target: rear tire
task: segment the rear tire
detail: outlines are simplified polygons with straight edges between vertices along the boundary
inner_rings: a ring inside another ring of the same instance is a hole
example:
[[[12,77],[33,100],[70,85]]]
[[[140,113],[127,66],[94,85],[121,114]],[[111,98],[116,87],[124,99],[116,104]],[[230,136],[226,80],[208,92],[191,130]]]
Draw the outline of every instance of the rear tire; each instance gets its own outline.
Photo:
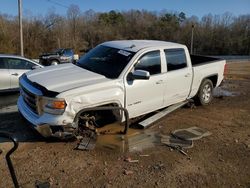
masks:
[[[207,105],[212,101],[213,97],[213,84],[211,80],[207,79],[205,79],[201,84],[198,92],[195,98],[195,100],[196,104],[201,105]]]
[[[52,60],[51,63],[51,65],[58,65],[60,63],[56,60]]]

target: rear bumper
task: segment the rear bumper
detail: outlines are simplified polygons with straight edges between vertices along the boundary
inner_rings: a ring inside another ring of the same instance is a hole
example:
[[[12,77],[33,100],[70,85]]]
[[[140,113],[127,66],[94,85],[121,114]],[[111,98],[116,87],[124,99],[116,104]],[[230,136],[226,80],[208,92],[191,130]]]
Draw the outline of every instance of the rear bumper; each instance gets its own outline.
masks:
[[[18,109],[21,114],[33,127],[35,129],[43,136],[46,137],[53,137],[64,138],[73,136],[73,132],[74,130],[72,126],[72,123],[69,123],[69,120],[67,124],[65,120],[70,118],[63,115],[58,116],[44,113],[44,114],[40,116],[31,111],[23,99],[22,96],[19,96],[17,104],[18,108]]]

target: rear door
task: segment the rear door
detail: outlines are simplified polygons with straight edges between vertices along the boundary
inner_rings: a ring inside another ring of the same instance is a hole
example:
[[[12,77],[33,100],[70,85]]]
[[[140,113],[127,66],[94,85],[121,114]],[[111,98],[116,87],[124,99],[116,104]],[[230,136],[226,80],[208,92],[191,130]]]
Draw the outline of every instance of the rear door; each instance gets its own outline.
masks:
[[[161,55],[160,50],[156,50],[147,52],[140,56],[136,62],[132,71],[137,70],[144,70],[149,72],[150,76],[149,80],[135,80],[131,81],[125,80],[126,96],[126,108],[128,109],[130,117],[132,118],[149,112],[154,111],[162,107],[163,103],[163,98],[164,86],[163,79],[164,75],[162,74]]]
[[[164,74],[166,75],[165,80],[166,84],[164,98],[164,104],[167,106],[185,100],[188,96],[190,91],[190,87],[192,82],[192,66],[187,63],[187,59],[185,49],[181,48],[178,48],[174,49],[165,49],[164,51],[167,67],[167,72]]]
[[[11,87],[10,79],[10,75],[8,67],[8,64],[6,63],[4,58],[0,58],[0,90],[10,89]]]
[[[31,62],[27,61],[23,59],[15,58],[8,58],[7,62],[8,62],[9,69],[10,75],[11,87],[12,89],[20,87],[19,86],[19,77],[24,73],[32,69],[33,65],[34,66],[36,65]]]

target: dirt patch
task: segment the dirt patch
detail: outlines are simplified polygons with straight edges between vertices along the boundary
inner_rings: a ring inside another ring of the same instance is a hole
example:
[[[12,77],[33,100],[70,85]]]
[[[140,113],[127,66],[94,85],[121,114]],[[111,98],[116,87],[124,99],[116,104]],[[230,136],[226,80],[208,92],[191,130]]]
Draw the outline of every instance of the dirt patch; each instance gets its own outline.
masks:
[[[31,142],[23,142],[12,157],[19,182],[22,187],[34,187],[36,180],[43,181],[49,181],[52,187],[250,187],[250,140],[250,62],[246,63],[228,63],[228,70],[224,84],[222,88],[230,92],[236,93],[238,95],[218,97],[214,99],[211,105],[203,107],[189,108],[182,108],[162,119],[153,125],[149,130],[165,134],[170,134],[173,130],[196,126],[206,129],[213,134],[196,141],[193,148],[187,150],[188,156],[185,156],[180,153],[170,149],[166,146],[156,145],[152,148],[145,149],[141,151],[131,152],[115,148],[121,148],[120,145],[112,147],[104,147],[109,144],[97,145],[96,149],[88,152],[72,150],[75,146],[76,142],[46,142],[39,140],[28,140]],[[26,127],[16,112],[5,115],[0,115],[1,122],[0,129],[9,126],[15,132],[22,132]],[[0,187],[11,187],[12,183],[4,157],[4,155],[10,146],[9,142],[0,145],[4,152],[0,156]],[[121,138],[114,137],[106,139],[104,135],[100,140],[107,142],[112,139],[116,140]],[[139,161],[134,163],[125,159],[129,158]],[[132,130],[133,135],[137,132]]]

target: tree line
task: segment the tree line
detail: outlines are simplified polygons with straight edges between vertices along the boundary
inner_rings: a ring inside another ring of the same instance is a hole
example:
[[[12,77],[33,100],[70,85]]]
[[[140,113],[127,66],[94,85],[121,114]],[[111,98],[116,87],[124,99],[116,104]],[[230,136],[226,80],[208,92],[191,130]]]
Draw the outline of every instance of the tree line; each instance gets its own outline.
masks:
[[[144,10],[114,11],[106,12],[102,13],[91,10],[81,12],[77,5],[70,5],[65,16],[60,15],[51,10],[45,15],[26,15],[23,20],[24,53],[26,57],[33,58],[37,58],[41,53],[51,51],[57,48],[73,48],[75,52],[80,54],[102,42],[111,40],[132,39],[141,39],[160,40],[176,42],[184,44],[190,47],[192,26],[194,30],[193,52],[196,54],[211,55],[250,55],[250,14],[235,16],[228,12],[221,15],[216,15],[208,14],[200,18],[193,16],[187,17],[184,12],[171,12],[165,11],[155,12]],[[0,53],[19,54],[19,31],[18,18],[10,15],[0,14]]]

